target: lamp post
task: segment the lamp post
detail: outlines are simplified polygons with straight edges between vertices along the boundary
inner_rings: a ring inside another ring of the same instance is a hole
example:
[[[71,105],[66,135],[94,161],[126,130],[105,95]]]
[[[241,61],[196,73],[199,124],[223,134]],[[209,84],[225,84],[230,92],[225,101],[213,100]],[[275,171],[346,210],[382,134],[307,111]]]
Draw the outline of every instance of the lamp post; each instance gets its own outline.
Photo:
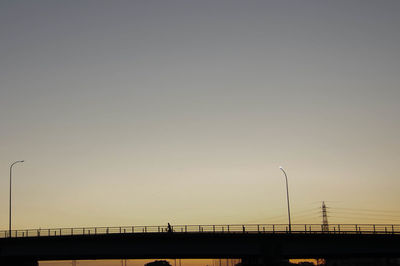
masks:
[[[288,213],[288,217],[289,225],[288,223],[289,229],[289,234],[291,231],[291,226],[290,209],[289,197],[288,182],[287,175],[284,169],[280,165],[279,169],[280,168],[284,174],[286,182],[286,187],[287,197]]]
[[[15,162],[11,164],[10,169],[10,190],[9,207],[9,236],[11,239],[11,232],[12,228],[11,221],[11,215],[12,211],[11,207],[12,197],[12,168],[15,164],[19,163],[23,163],[25,161],[23,160],[19,161],[15,161]]]

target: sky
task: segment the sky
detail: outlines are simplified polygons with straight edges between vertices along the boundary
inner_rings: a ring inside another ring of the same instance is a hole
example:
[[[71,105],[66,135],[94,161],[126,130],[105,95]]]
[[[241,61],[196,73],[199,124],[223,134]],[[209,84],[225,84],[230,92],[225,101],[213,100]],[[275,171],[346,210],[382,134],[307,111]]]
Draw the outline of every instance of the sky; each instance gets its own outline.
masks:
[[[2,0],[0,7],[0,230],[8,229],[9,187],[9,167],[16,159],[26,161],[13,167],[12,204],[14,229],[95,226],[204,224],[287,223],[285,179],[278,166],[283,166],[288,175],[292,223],[321,223],[321,202],[326,201],[330,223],[400,223],[400,182],[398,166],[400,161],[400,44],[400,1],[339,0],[331,1],[224,1],[152,1],[12,1]]]

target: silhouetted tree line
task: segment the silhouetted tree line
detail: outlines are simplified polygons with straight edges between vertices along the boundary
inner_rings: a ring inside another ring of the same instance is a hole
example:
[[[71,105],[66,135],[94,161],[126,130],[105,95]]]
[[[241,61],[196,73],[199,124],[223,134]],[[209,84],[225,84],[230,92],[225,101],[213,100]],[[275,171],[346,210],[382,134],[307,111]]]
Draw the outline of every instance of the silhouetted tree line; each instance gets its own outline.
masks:
[[[171,266],[171,265],[168,261],[164,260],[157,260],[153,262],[146,263],[145,266]]]
[[[362,258],[358,259],[335,259],[320,261],[319,260],[318,265],[333,266],[393,266],[400,265],[400,259],[394,259],[396,258],[388,259],[380,258],[375,259]],[[288,261],[271,261],[270,265],[289,266],[315,266],[315,264],[308,262],[302,262],[295,264]],[[172,266],[169,262],[165,260],[158,260],[145,264],[145,266]],[[252,266],[249,264],[237,263],[235,266]],[[262,266],[260,265],[253,265],[256,266]]]

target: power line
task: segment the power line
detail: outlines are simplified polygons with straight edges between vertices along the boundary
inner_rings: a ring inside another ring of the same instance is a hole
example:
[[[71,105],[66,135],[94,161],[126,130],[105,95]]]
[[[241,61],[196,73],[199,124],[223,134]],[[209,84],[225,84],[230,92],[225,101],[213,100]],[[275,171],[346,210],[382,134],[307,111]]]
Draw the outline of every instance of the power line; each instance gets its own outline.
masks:
[[[399,214],[400,212],[400,211],[386,210],[379,210],[365,209],[361,209],[345,208],[335,207],[334,209],[342,210],[353,211],[370,212],[379,212],[394,213]]]
[[[345,212],[341,212],[333,211],[332,213],[344,214],[345,215],[350,214],[350,215],[367,216],[381,217],[394,218],[400,218],[400,214],[399,216],[393,215],[389,215],[373,213],[366,213],[350,212],[352,213]]]
[[[373,213],[368,213],[356,212],[354,211],[350,213],[341,211],[333,211],[330,213],[334,213],[345,215],[350,215],[365,216],[382,217],[392,218],[396,218],[400,219],[400,215],[392,215]]]
[[[302,210],[298,211],[292,212],[293,215],[297,215],[305,213],[311,214],[309,213],[315,213],[319,211],[319,208],[313,208],[311,209]],[[267,219],[282,218],[280,217],[284,218],[288,215],[285,214],[280,215],[267,217],[264,219]]]
[[[330,216],[332,220],[333,219],[340,218],[353,219],[357,219],[374,220],[378,220],[395,221],[400,221],[400,218],[392,219],[394,218],[390,218],[374,217],[364,217],[348,215],[349,216],[344,216],[338,215],[340,216],[333,215],[335,216]]]

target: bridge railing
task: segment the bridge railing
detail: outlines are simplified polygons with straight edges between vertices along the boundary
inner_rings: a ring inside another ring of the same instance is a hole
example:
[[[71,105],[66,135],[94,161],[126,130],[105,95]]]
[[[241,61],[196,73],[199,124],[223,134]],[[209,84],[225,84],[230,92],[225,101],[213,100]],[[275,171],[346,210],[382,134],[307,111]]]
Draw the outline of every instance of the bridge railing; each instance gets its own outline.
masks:
[[[272,233],[311,234],[319,233],[320,234],[400,234],[400,224],[330,224],[328,227],[320,224],[291,224],[291,233],[287,224],[235,224],[233,225],[174,225],[169,228],[167,225],[159,226],[132,226],[110,227],[91,227],[69,228],[36,229],[16,230],[11,231],[11,237],[39,237],[62,236],[85,235],[127,234],[160,233]],[[0,238],[5,238],[10,237],[9,230],[4,230],[0,232]]]

